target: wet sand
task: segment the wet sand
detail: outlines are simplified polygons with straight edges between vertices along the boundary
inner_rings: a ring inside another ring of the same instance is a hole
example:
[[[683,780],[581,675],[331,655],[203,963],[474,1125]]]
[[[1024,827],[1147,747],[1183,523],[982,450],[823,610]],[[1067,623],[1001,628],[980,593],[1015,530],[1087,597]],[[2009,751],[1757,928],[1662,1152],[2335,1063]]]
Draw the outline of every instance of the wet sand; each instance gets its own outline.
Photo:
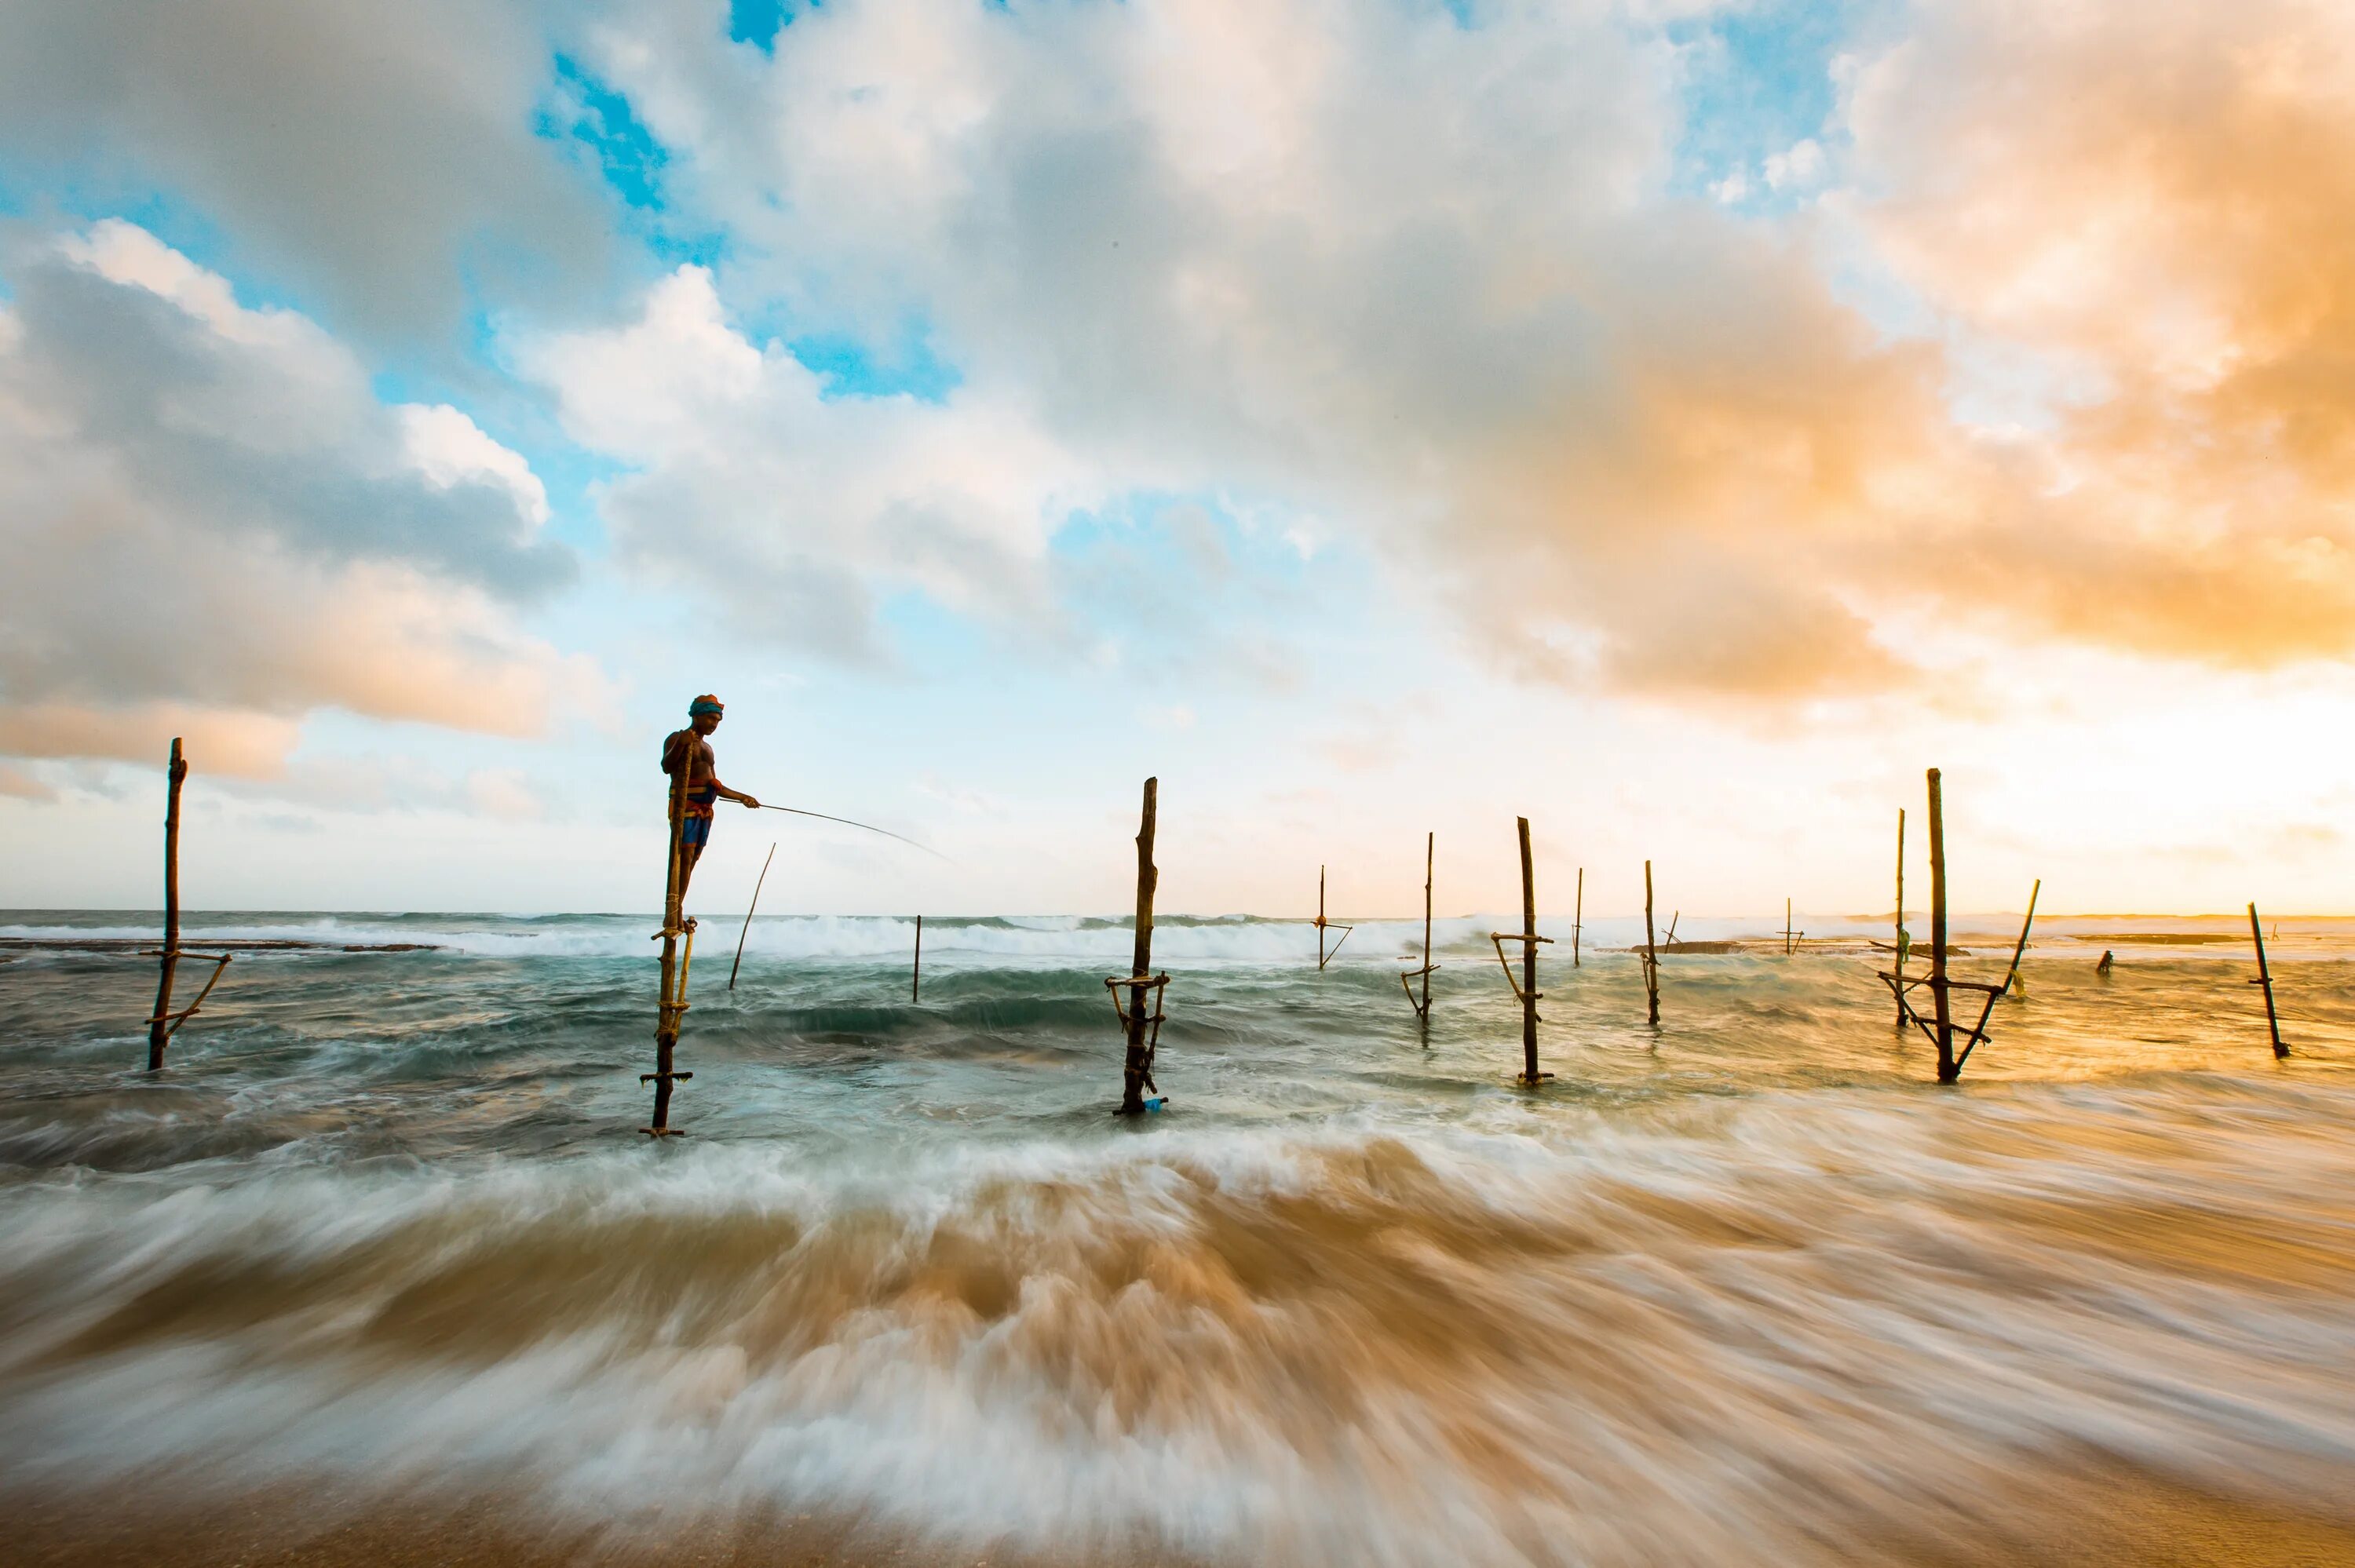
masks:
[[[499,1496],[421,1495],[368,1499],[291,1485],[232,1495],[180,1490],[0,1496],[7,1520],[5,1562],[33,1568],[622,1568],[653,1563],[722,1568],[1196,1568],[1193,1559],[1146,1551],[1040,1555],[1007,1547],[919,1541],[834,1515],[763,1510],[672,1522],[647,1517],[591,1521]],[[2093,1464],[2021,1484],[2014,1495],[1927,1503],[1918,1528],[1859,1531],[1852,1541],[1824,1542],[1819,1557],[1776,1560],[1797,1568],[2345,1568],[2355,1563],[2355,1521],[2335,1521],[2259,1500],[2218,1496],[2116,1466]],[[1668,1568],[1675,1557],[1645,1559]]]

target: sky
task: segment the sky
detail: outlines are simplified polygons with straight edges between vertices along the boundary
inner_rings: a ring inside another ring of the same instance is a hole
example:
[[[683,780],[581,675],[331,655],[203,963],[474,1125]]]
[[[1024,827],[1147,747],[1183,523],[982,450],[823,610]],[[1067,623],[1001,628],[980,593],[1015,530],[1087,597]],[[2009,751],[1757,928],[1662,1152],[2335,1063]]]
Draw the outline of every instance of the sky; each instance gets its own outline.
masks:
[[[665,852],[659,744],[698,692],[721,695],[720,777],[764,799],[879,823],[943,852],[724,805],[697,897],[737,907],[773,842],[773,912],[1119,913],[1129,903],[1139,783],[1157,775],[1163,911],[1305,915],[1327,865],[1337,913],[1413,911],[1430,832],[1442,914],[1515,906],[1515,816],[1532,820],[1541,906],[1636,910],[1647,857],[1668,905],[1699,915],[1887,910],[1899,809],[1919,885],[1924,768],[1942,768],[1958,907],[2102,911],[2355,913],[2355,9],[2338,0],[92,0],[0,10],[0,907],[155,907],[165,748],[186,738],[183,898],[195,908],[593,911],[658,907]]]

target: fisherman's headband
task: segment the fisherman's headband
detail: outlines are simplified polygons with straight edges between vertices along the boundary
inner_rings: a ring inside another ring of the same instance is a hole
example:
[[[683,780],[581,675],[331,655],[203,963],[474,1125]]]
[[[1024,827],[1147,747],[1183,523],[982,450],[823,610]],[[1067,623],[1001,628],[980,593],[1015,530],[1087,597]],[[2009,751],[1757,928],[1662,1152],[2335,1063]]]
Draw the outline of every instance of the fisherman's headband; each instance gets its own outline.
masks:
[[[704,694],[697,697],[691,702],[688,713],[691,717],[708,715],[719,715],[724,714],[724,705],[715,695]]]

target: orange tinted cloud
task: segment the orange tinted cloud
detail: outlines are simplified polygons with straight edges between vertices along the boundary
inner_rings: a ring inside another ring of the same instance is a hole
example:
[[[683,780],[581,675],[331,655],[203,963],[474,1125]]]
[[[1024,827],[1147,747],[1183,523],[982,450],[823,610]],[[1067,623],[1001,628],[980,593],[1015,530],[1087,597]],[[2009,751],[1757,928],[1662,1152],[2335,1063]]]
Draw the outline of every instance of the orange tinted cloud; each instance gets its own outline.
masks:
[[[1979,388],[2041,405],[2050,424],[2018,439],[2030,456],[2023,469],[1981,471],[1941,539],[1944,569],[1955,596],[2055,634],[2144,652],[2247,666],[2345,654],[2355,647],[2355,7],[2296,0],[2138,0],[2138,4],[1946,0],[1917,8],[1914,36],[1856,72],[1849,106],[1866,228],[1903,278],[1960,325],[1965,344],[1998,345],[2015,386]]]

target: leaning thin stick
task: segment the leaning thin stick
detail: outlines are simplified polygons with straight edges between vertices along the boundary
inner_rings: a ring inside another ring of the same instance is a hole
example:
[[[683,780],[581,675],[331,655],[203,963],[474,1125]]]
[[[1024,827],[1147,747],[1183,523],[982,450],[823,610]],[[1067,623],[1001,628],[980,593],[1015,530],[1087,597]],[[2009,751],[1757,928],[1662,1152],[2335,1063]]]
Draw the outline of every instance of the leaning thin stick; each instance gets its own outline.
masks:
[[[733,991],[751,921],[757,907],[757,902],[776,847],[773,842],[759,875],[742,929],[740,932],[740,940],[731,967],[728,989]]]

